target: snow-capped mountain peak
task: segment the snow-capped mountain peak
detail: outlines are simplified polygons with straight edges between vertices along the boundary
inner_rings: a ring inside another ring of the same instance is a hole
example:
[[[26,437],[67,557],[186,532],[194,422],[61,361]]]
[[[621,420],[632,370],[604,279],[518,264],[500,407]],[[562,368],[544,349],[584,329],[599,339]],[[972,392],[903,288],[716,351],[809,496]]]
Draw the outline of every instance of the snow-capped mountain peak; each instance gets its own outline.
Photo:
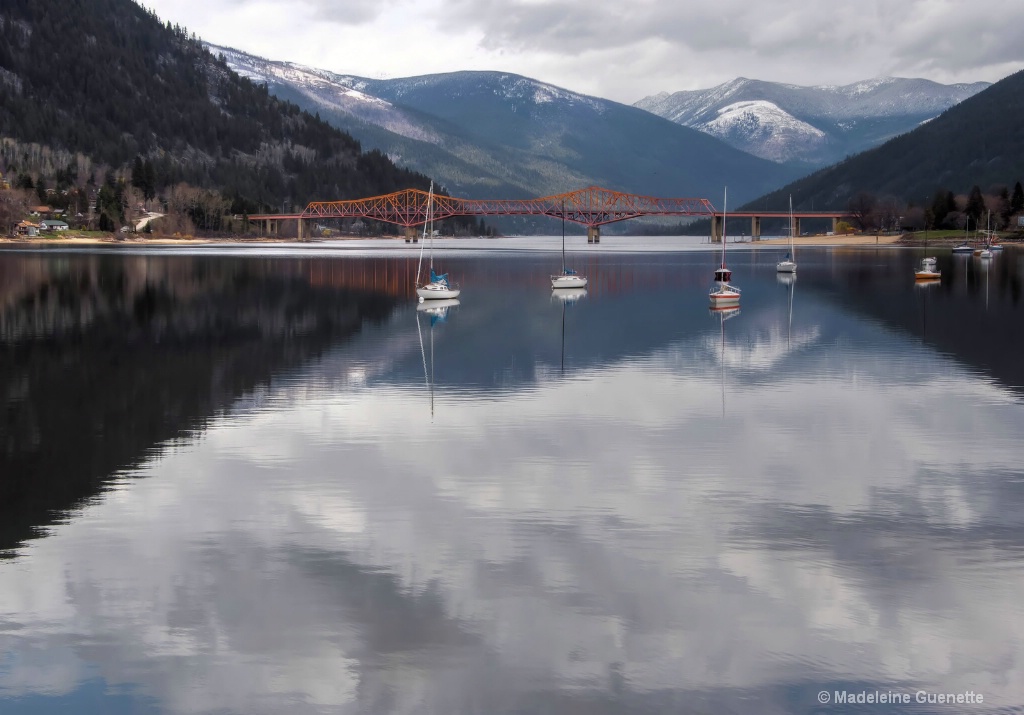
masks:
[[[987,87],[988,83],[942,85],[928,80],[880,77],[845,85],[803,86],[754,80],[740,77],[709,89],[656,94],[640,100],[634,105],[678,123],[713,134],[750,153],[777,161],[798,160],[812,164],[823,165],[874,146],[900,133],[906,132]]]

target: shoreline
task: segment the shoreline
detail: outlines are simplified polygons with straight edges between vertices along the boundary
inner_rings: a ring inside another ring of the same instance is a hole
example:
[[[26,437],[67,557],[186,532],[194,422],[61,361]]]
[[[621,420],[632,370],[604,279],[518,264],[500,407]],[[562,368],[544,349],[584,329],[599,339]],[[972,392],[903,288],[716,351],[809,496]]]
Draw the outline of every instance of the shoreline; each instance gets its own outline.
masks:
[[[351,236],[300,240],[286,237],[234,237],[230,238],[214,237],[168,237],[138,238],[63,236],[59,237],[0,237],[0,247],[24,248],[52,247],[57,248],[80,247],[124,247],[128,248],[182,246],[228,246],[244,244],[269,244],[301,246],[333,245],[340,242],[359,242],[363,248],[368,243],[378,244],[382,247],[393,244],[397,247],[418,247],[420,243],[406,243],[403,237],[361,237]],[[811,246],[818,247],[841,246],[895,245],[901,243],[902,236],[871,235],[831,236],[800,236],[792,242],[797,246]],[[439,237],[447,244],[446,248],[452,248],[451,242],[485,240],[496,249],[513,248],[505,240],[525,238],[518,236],[498,238],[471,237],[467,238]],[[728,242],[737,247],[786,247],[790,242],[788,238],[780,237],[755,241],[745,240]],[[629,236],[609,235],[602,239],[635,239],[641,242],[649,236]],[[703,243],[706,248],[714,248],[722,244]],[[681,239],[695,239],[699,236],[682,236]],[[905,241],[902,245],[917,245]],[[930,242],[938,246],[939,240]],[[595,249],[601,244],[591,244]]]
[[[183,237],[123,238],[111,236],[72,236],[53,237],[0,237],[0,250],[92,249],[137,251],[141,249],[190,248],[207,250],[267,247],[314,250],[361,251],[387,251],[418,250],[422,242],[407,243],[402,236],[376,237],[345,236],[299,240],[293,237],[242,236],[236,237]],[[571,239],[574,251],[597,252],[703,250],[718,250],[722,244],[709,242],[707,236],[651,236],[607,235],[597,244],[580,244],[584,236],[574,235]],[[831,248],[877,247],[949,249],[964,242],[963,237],[939,237],[926,240],[914,234],[892,235],[856,234],[840,236],[801,236],[792,241],[795,247]],[[438,237],[436,250],[487,250],[500,251],[549,250],[546,241],[557,236],[536,236],[482,237]],[[729,247],[741,251],[764,249],[783,250],[790,246],[790,238],[775,237],[752,241],[748,237],[728,242]],[[999,238],[1005,246],[1019,243],[1020,236]],[[979,239],[968,243],[979,247],[983,245]]]

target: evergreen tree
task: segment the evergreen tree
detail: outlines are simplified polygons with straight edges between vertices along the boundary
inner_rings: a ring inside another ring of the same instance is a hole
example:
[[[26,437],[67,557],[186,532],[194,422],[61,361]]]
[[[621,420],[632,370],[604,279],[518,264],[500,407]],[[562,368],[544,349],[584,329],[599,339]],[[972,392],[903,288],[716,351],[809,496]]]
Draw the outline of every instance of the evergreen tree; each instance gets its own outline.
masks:
[[[1010,200],[1010,211],[1011,215],[1018,214],[1024,211],[1024,188],[1019,180],[1015,184],[1012,196]]]
[[[979,186],[975,185],[970,191],[964,213],[973,220],[976,227],[981,217],[985,212],[985,202]]]
[[[947,216],[950,212],[948,197],[952,195],[948,190],[939,190],[934,196],[931,208],[931,212],[935,226],[941,226],[945,221]]]

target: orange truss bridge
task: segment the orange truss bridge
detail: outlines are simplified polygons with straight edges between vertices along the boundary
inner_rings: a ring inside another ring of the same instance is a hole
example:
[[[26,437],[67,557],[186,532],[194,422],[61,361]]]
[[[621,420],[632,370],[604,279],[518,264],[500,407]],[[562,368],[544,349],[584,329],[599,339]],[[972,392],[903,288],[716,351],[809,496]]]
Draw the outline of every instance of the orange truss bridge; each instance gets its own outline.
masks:
[[[708,199],[690,198],[657,198],[613,191],[597,187],[588,188],[535,199],[468,199],[435,195],[433,211],[435,221],[455,216],[513,216],[517,215],[548,216],[593,227],[643,216],[665,215],[710,217],[716,213]],[[276,219],[363,218],[387,222],[409,228],[422,225],[427,221],[428,192],[417,189],[408,189],[385,195],[353,200],[310,203],[301,214],[250,216],[254,220]]]
[[[656,198],[613,191],[596,187],[588,188],[536,199],[516,200],[503,199],[495,200],[466,199],[434,195],[434,220],[457,216],[505,216],[524,215],[553,217],[593,227],[642,216],[659,215],[712,216],[715,208],[705,199],[688,199]],[[425,224],[428,193],[414,188],[386,195],[353,201],[315,202],[309,204],[302,216],[309,218],[359,217],[375,219],[408,227]]]
[[[712,241],[720,241],[724,231],[724,216],[705,198],[658,198],[614,191],[593,186],[584,189],[533,199],[468,199],[437,195],[433,199],[433,219],[438,220],[456,216],[547,216],[588,226],[588,238],[599,241],[599,226],[645,216],[684,216],[712,218]],[[310,203],[300,214],[281,214],[249,215],[250,220],[264,222],[270,233],[276,233],[281,219],[297,220],[300,240],[303,233],[303,224],[305,220],[351,218],[368,219],[404,226],[407,239],[414,237],[414,228],[427,223],[428,192],[417,189],[407,189],[389,194],[361,199]],[[749,218],[752,222],[751,234],[755,241],[761,234],[760,226],[762,218],[788,218],[788,213],[760,211],[729,214],[729,218]],[[831,218],[834,224],[843,214],[830,212],[800,212],[794,215],[794,229],[799,232],[800,218]]]

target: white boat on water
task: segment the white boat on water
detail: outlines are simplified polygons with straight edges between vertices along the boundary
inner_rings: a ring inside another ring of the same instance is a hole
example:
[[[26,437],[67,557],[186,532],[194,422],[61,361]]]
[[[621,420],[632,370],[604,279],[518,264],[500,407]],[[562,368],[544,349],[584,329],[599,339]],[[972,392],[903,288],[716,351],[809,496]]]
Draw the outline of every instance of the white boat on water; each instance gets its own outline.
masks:
[[[727,190],[723,199],[722,248],[722,257],[721,266],[715,270],[715,281],[709,292],[709,298],[711,305],[711,309],[715,310],[738,307],[740,300],[741,292],[739,288],[730,284],[731,272],[726,266],[726,247],[727,243],[726,230],[726,212]]]
[[[963,243],[956,246],[952,248],[952,253],[957,254],[969,254],[973,253],[975,249],[967,243]]]
[[[565,255],[565,205],[563,200],[562,211],[562,273],[550,276],[552,288],[557,289],[582,288],[586,286],[588,281],[586,277],[579,274],[572,268],[566,266]]]
[[[435,273],[433,262],[433,206],[432,181],[428,195],[427,212],[427,219],[424,225],[423,239],[420,246],[420,254],[416,279],[416,291],[420,301],[431,300],[448,300],[457,298],[461,292],[458,286],[450,283],[447,273],[441,274]],[[430,278],[427,283],[421,284],[420,277],[423,254],[423,247],[429,232],[430,241],[429,254],[429,262]]]
[[[937,269],[937,265],[934,258],[926,258],[921,261],[920,267],[914,273],[915,281],[932,281],[941,279],[941,272]]]
[[[777,263],[777,272],[782,273],[795,273],[797,265],[795,262],[795,244],[794,240],[795,232],[795,222],[793,214],[792,201],[791,194],[789,198],[790,218],[790,248],[789,253],[785,256],[783,260]]]

